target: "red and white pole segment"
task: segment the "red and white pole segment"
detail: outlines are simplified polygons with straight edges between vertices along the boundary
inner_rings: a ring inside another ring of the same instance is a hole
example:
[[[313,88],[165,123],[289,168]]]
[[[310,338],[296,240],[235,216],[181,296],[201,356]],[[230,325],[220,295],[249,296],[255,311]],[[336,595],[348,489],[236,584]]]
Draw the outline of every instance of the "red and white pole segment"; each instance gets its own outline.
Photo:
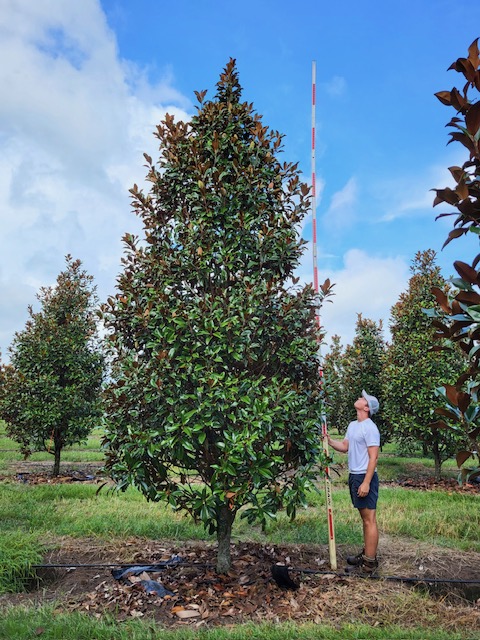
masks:
[[[313,254],[313,263],[314,289],[318,295],[319,289],[318,275],[317,254],[317,231],[316,208],[316,181],[315,162],[316,118],[316,62],[312,61],[312,121],[311,126],[312,130],[311,143],[311,169],[312,191],[311,203],[312,211],[312,232]],[[316,320],[318,328],[320,328],[320,315],[317,307]]]
[[[312,132],[311,151],[312,195],[311,199],[312,215],[312,235],[314,290],[317,295],[319,294],[318,267],[317,260],[317,230],[316,207],[316,184],[315,161],[316,119],[316,62],[312,61]],[[325,491],[328,529],[329,545],[329,553],[330,565],[333,571],[337,569],[337,565],[333,510],[333,503],[331,486],[330,471],[328,465],[325,468]],[[327,426],[326,419],[324,413],[322,413],[322,434],[324,455],[329,456]],[[318,306],[316,312],[316,321],[317,327],[319,330],[321,326],[320,315],[320,307]],[[319,374],[320,372],[320,384],[323,385],[323,369],[320,363]],[[320,342],[319,344],[319,357],[320,355]]]

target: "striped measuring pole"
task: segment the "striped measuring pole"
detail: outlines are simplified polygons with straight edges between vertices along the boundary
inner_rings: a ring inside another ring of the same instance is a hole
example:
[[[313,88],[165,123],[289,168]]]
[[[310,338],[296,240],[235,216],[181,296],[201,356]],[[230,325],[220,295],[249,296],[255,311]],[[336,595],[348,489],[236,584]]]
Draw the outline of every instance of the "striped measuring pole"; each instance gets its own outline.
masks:
[[[315,158],[316,124],[316,62],[312,61],[312,114],[311,159],[311,167],[312,195],[311,199],[312,215],[312,235],[314,290],[317,295],[319,294],[318,267],[317,254],[317,230],[316,207],[316,177]],[[329,557],[331,569],[336,570],[337,566],[332,493],[330,473],[330,469],[327,465],[325,468],[325,492],[327,516],[329,544]],[[326,419],[324,413],[322,413],[322,435],[324,455],[329,456],[327,425]],[[320,378],[320,384],[323,385],[323,369],[321,363],[320,342],[319,349],[320,366],[319,370]],[[316,310],[316,320],[317,328],[320,329],[321,323],[319,305]]]

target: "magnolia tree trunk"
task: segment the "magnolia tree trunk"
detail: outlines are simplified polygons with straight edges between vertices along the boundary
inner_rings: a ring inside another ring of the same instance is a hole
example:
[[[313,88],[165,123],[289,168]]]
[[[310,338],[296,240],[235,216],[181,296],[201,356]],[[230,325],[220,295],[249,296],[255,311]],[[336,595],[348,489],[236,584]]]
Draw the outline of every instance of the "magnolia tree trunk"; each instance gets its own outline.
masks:
[[[441,479],[441,472],[442,462],[439,449],[438,444],[437,442],[434,442],[433,447],[433,454],[435,466],[435,480],[438,480],[437,481]]]
[[[53,471],[52,475],[55,477],[59,475],[60,469],[60,464],[62,445],[59,439],[55,433],[54,438],[54,464]]]
[[[222,574],[227,573],[231,567],[231,561],[230,544],[232,527],[235,517],[235,513],[226,505],[221,505],[217,510],[217,540],[218,544],[217,555],[217,563],[216,567],[217,573]]]

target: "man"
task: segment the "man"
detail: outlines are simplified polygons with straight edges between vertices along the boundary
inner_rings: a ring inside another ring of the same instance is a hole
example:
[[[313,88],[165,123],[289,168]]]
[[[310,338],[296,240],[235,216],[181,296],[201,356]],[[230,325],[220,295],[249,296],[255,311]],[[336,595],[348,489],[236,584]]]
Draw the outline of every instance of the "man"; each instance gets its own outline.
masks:
[[[350,494],[353,506],[359,510],[363,525],[364,548],[358,555],[347,557],[347,564],[352,565],[345,570],[349,572],[367,576],[372,574],[378,568],[378,562],[376,557],[379,537],[376,516],[376,509],[379,483],[376,468],[380,443],[380,435],[377,427],[370,417],[379,411],[379,403],[377,398],[368,394],[363,389],[361,397],[353,404],[357,414],[357,419],[349,424],[343,441],[334,440],[328,437],[328,443],[335,450],[342,453],[348,453],[349,481]]]

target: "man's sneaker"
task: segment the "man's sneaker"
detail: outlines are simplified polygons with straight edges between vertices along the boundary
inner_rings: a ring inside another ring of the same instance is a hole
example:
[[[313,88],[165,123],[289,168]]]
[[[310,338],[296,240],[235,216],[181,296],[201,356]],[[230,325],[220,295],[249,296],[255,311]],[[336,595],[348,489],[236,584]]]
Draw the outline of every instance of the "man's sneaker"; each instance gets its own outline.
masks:
[[[348,574],[361,576],[366,577],[372,576],[376,571],[378,567],[378,560],[368,558],[362,554],[361,560],[358,565],[346,567],[346,571]]]
[[[354,556],[347,556],[346,560],[349,565],[355,566],[359,566],[362,562],[364,552],[363,548],[362,551],[358,554]]]

